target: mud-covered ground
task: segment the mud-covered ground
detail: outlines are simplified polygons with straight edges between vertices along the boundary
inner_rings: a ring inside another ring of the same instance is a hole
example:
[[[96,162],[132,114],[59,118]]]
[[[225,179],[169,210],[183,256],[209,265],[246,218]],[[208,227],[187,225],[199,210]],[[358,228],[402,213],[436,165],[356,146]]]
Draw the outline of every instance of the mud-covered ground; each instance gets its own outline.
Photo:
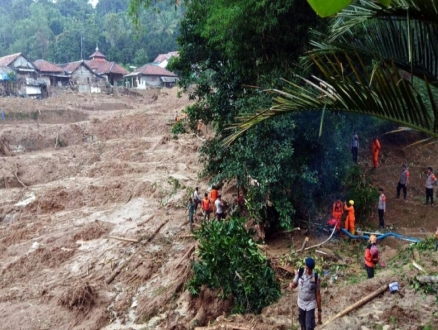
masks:
[[[212,292],[204,291],[199,298],[192,298],[184,289],[196,243],[190,235],[186,217],[185,202],[195,186],[199,186],[202,193],[208,190],[207,181],[199,178],[198,150],[203,139],[192,134],[183,134],[174,140],[171,131],[174,115],[190,103],[187,97],[177,98],[175,89],[164,94],[158,94],[150,91],[134,95],[81,94],[64,91],[44,100],[13,98],[0,98],[0,108],[6,112],[6,121],[0,121],[0,310],[1,317],[0,329],[188,329],[191,325],[205,326],[209,322],[215,327],[234,329],[295,329],[297,324],[296,293],[285,290],[291,275],[284,269],[276,268],[285,293],[279,302],[265,309],[262,315],[227,316],[222,314],[230,307],[230,301],[218,301]],[[436,297],[413,291],[400,275],[417,272],[406,261],[404,265],[390,263],[404,243],[389,239],[382,243],[382,256],[388,264],[387,268],[379,270],[375,279],[366,281],[364,271],[360,268],[362,248],[358,243],[330,243],[324,247],[332,251],[344,251],[336,281],[330,281],[330,275],[322,279],[328,284],[323,290],[323,321],[389,281],[400,280],[403,297],[386,292],[358,310],[332,323],[326,329],[417,329],[428,324],[435,330],[438,323]],[[422,158],[414,153],[410,165],[413,169],[410,203],[395,201],[389,193],[387,221],[402,232],[423,237],[429,235],[438,219],[438,209],[421,207],[421,171],[434,150]],[[275,265],[289,266],[286,259],[291,250],[301,245],[303,237],[297,232],[279,236],[267,242],[266,252]],[[376,184],[383,184],[388,191],[395,189],[400,161],[406,156],[388,154],[384,155],[386,162],[374,173]],[[436,273],[438,262],[432,253],[423,266]],[[311,237],[310,244],[322,241],[323,237]],[[231,189],[224,192],[225,199],[231,200]],[[344,265],[349,257],[352,263]]]

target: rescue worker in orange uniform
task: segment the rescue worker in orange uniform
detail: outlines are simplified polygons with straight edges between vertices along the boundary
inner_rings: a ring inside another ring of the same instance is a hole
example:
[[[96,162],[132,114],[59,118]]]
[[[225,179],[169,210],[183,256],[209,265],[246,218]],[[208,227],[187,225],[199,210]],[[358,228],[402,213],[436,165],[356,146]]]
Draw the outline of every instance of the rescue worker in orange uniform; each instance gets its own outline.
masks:
[[[373,138],[372,147],[372,153],[373,167],[376,168],[378,167],[378,157],[381,150],[381,146],[379,141],[376,136]]]
[[[344,203],[344,210],[348,212],[344,228],[348,231],[353,235],[355,234],[355,219],[354,202],[353,200],[349,200],[348,204],[350,205],[348,207],[346,203]]]
[[[366,248],[365,253],[365,268],[367,272],[368,278],[373,278],[374,276],[374,268],[375,264],[377,264],[379,260],[379,251],[377,245],[377,239],[375,235],[370,235],[369,242],[369,243]]]
[[[214,214],[216,214],[216,211],[215,202],[218,196],[218,191],[216,186],[212,186],[212,188],[210,192],[210,198],[212,203],[213,213]]]
[[[336,219],[336,230],[338,233],[341,229],[341,221],[343,213],[343,207],[342,203],[339,199],[334,202],[332,210],[332,216],[335,220]]]

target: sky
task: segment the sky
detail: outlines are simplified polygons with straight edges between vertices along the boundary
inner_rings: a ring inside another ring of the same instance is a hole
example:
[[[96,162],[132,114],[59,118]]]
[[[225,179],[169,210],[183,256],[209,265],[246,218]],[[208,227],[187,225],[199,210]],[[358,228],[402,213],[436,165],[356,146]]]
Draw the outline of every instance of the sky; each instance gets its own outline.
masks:
[[[98,2],[98,0],[89,0],[89,4],[90,2],[93,6],[94,8]]]

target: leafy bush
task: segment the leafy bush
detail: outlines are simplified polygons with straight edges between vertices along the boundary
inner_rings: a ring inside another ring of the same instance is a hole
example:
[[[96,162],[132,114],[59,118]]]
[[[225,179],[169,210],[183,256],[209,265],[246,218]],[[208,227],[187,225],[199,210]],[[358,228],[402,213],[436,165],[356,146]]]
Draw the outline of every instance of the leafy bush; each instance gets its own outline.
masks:
[[[232,218],[225,222],[212,221],[203,223],[199,231],[194,234],[200,242],[199,251],[199,261],[192,264],[193,275],[188,284],[188,289],[193,296],[199,293],[200,288],[204,285],[213,290],[220,289],[220,297],[233,296],[235,306],[232,312],[239,313],[259,313],[265,307],[279,299],[281,295],[280,286],[275,279],[275,274],[268,261],[261,253],[252,239],[250,234],[245,229],[243,225],[246,220],[238,218]]]
[[[350,200],[354,200],[354,204],[355,214],[357,220],[363,220],[369,218],[373,212],[376,212],[376,204],[378,200],[379,194],[377,189],[371,185],[371,179],[367,173],[363,174],[358,166],[352,166],[349,171],[344,182],[344,185],[346,189],[347,203],[349,199]]]
[[[177,135],[180,134],[186,133],[185,126],[184,128],[184,123],[182,121],[178,121],[180,122],[176,122],[172,127],[172,132],[174,140],[175,139],[177,139]]]

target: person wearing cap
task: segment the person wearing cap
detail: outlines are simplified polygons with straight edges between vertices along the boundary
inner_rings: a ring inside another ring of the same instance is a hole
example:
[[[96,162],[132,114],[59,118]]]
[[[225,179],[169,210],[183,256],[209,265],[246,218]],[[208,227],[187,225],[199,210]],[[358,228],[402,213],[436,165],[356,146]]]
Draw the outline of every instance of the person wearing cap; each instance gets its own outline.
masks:
[[[224,210],[223,211],[224,206],[223,202],[221,198],[221,195],[219,194],[215,202],[216,212],[216,217],[218,221],[221,221],[221,219],[225,219],[225,215]]]
[[[344,210],[348,212],[347,217],[345,223],[345,227],[343,227],[353,235],[355,234],[355,218],[354,201],[352,200],[351,199],[348,203],[349,207],[344,201]]]
[[[299,270],[296,270],[294,280],[289,285],[290,290],[298,287],[298,297],[297,301],[299,313],[298,316],[300,325],[302,330],[312,330],[316,327],[315,320],[315,309],[318,308],[318,324],[322,324],[322,318],[321,297],[320,290],[321,284],[319,279],[314,271],[315,265],[315,260],[309,257],[305,259],[305,269],[301,276]]]
[[[384,191],[383,187],[378,189],[379,193],[378,207],[379,225],[382,230],[384,227],[384,215],[386,211],[386,196],[384,195]]]
[[[404,201],[406,201],[407,193],[407,188],[409,181],[409,175],[410,175],[406,164],[403,164],[402,169],[397,187],[397,198],[400,198],[400,190],[403,189]]]
[[[373,278],[374,276],[374,268],[375,264],[377,264],[379,260],[379,253],[377,245],[377,239],[375,235],[370,235],[369,242],[365,250],[365,257],[364,261],[365,265],[365,268],[367,272],[368,278]]]
[[[437,179],[433,173],[433,169],[432,167],[428,167],[427,169],[426,176],[426,181],[425,185],[426,191],[426,201],[423,205],[427,205],[430,198],[431,204],[431,206],[434,206],[433,197],[433,185],[437,180]]]

